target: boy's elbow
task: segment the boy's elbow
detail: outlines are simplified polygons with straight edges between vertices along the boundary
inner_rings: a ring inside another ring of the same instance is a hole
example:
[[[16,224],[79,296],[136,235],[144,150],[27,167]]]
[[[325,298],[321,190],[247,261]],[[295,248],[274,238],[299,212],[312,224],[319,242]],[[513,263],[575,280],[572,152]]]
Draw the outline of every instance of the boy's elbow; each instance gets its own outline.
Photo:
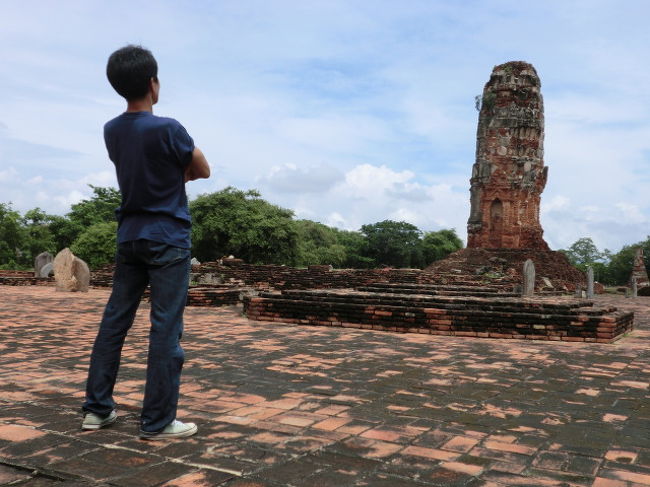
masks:
[[[201,162],[203,163],[197,165],[195,172],[198,178],[206,179],[210,177],[211,171],[209,164],[205,160]]]
[[[200,149],[196,148],[194,150],[192,164],[194,166],[193,171],[196,177],[206,179],[210,177],[211,172],[209,164],[206,159],[203,153]]]

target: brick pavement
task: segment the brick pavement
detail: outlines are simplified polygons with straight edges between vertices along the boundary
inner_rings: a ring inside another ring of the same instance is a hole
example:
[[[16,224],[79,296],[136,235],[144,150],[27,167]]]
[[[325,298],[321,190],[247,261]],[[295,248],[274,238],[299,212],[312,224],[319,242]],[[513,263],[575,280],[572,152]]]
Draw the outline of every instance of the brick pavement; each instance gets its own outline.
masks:
[[[636,330],[613,344],[594,344],[463,338],[252,322],[241,316],[241,308],[187,308],[184,345],[186,357],[179,418],[199,423],[199,435],[186,441],[147,442],[137,439],[137,418],[142,394],[148,310],[144,302],[125,347],[116,396],[120,418],[114,426],[97,432],[80,432],[80,408],[90,348],[108,291],[96,288],[85,294],[56,293],[52,287],[0,287],[0,485],[43,486],[207,486],[254,487],[555,486],[632,487],[650,486],[650,298],[597,298],[600,302],[635,311]]]

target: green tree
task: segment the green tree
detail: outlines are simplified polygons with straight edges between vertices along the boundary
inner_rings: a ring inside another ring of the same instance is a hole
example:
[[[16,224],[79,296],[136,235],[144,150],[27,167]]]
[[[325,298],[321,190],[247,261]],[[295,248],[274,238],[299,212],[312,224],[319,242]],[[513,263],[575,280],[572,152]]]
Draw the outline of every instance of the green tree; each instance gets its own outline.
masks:
[[[619,252],[610,255],[607,267],[607,274],[605,282],[614,285],[626,285],[629,281],[633,267],[636,250],[640,247],[644,250],[644,261],[647,270],[650,260],[650,236],[648,236],[645,241],[638,242],[634,244],[623,246]]]
[[[57,222],[57,228],[56,239],[60,242],[68,242],[75,241],[78,236],[87,228],[97,223],[101,223],[116,222],[115,210],[121,205],[121,195],[118,189],[110,187],[100,187],[89,185],[93,192],[93,196],[88,199],[84,199],[78,203],[72,205],[70,211],[67,215],[68,223],[60,221]]]
[[[73,222],[66,217],[57,215],[50,215],[50,221],[48,226],[53,238],[55,250],[57,252],[67,247],[69,248],[83,229],[83,227]]]
[[[366,238],[361,232],[336,229],[333,229],[336,235],[338,244],[344,249],[345,255],[344,261],[342,262],[341,267],[350,268],[372,268],[376,266],[376,262],[373,258],[368,256],[368,243]]]
[[[588,266],[592,265],[596,262],[602,261],[606,257],[604,253],[600,252],[590,237],[582,237],[575,242],[566,250],[561,250],[567,257],[571,264],[579,268],[580,270],[585,271]]]
[[[0,268],[5,269],[16,269],[26,267],[21,261],[22,249],[25,245],[26,237],[19,213],[11,208],[11,204],[0,203]]]
[[[454,252],[463,248],[463,242],[457,235],[455,229],[442,229],[442,230],[425,233],[421,241],[421,245],[424,262],[424,266],[427,266],[433,262],[444,258]]]
[[[74,254],[85,261],[91,269],[95,269],[103,265],[113,262],[116,250],[116,242],[117,222],[102,222],[91,225],[80,234],[71,246],[70,249]]]
[[[296,261],[296,266],[304,266],[320,264],[327,264],[337,267],[341,267],[346,258],[345,247],[339,244],[336,231],[332,228],[320,223],[308,220],[297,220],[295,223],[298,241]]]
[[[421,231],[415,226],[409,223],[401,221],[384,220],[384,221],[372,224],[363,225],[360,230],[367,240],[368,250],[368,256],[374,259],[376,263],[396,267],[403,267],[422,266],[422,255],[420,245]]]
[[[254,190],[242,191],[232,187],[228,187],[218,192],[200,195],[189,204],[193,222],[192,238],[193,242],[193,254],[201,261],[215,260],[225,255],[233,255],[250,263],[259,264],[275,263],[280,264],[292,264],[296,261],[297,247],[297,233],[292,211],[272,204],[262,199],[260,193]]]
[[[57,250],[55,240],[50,227],[53,216],[46,213],[38,207],[26,212],[21,220],[24,230],[25,240],[21,249],[22,253],[21,259],[24,266],[32,266],[36,256],[42,252],[47,251],[54,255]]]

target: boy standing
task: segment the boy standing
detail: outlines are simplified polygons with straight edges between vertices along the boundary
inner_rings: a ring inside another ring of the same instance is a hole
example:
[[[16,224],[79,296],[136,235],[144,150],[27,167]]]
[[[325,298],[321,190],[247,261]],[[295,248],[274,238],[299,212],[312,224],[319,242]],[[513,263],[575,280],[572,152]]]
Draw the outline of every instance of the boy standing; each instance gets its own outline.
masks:
[[[191,224],[184,182],[209,177],[210,168],[202,152],[196,147],[184,127],[174,119],[154,116],[151,108],[158,100],[160,86],[157,76],[157,63],[150,51],[138,46],[129,45],[114,52],[108,59],[107,76],[111,85],[127,102],[127,111],[105,124],[104,137],[109,157],[115,166],[122,198],[121,205],[116,212],[118,220],[118,245],[112,293],[106,306],[92,352],[83,408],[86,412],[81,429],[92,430],[114,423],[117,417],[112,394],[118,371],[123,343],[132,324],[142,295],[147,285],[151,288],[151,321],[145,390],[140,423],[140,437],[145,438],[174,438],[190,436],[197,432],[196,424],[176,421],[176,413],[184,354],[179,342],[183,331],[183,313],[187,295],[190,265],[190,236]]]

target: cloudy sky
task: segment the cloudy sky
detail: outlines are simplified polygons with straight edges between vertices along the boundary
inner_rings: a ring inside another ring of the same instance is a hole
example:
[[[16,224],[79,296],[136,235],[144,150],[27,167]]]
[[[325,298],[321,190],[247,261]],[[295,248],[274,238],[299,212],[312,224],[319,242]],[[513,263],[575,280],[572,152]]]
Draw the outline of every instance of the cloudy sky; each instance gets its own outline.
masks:
[[[465,239],[469,204],[469,179],[475,151],[477,114],[473,104],[495,65],[515,59],[533,63],[541,77],[546,113],[545,163],[549,166],[549,180],[542,198],[542,223],[551,248],[565,248],[580,237],[591,236],[600,248],[617,249],[650,235],[650,87],[650,2],[643,0],[549,0],[541,2],[514,0],[366,0],[110,1],[26,1],[2,3],[0,27],[0,202],[11,202],[20,212],[38,206],[52,213],[65,214],[70,205],[91,194],[87,184],[116,186],[113,168],[103,148],[102,123],[123,111],[125,105],[105,80],[105,64],[109,53],[127,43],[143,44],[157,56],[162,92],[154,113],[179,119],[208,157],[214,172],[210,180],[187,184],[190,197],[232,186],[242,189],[257,188],[268,201],[295,210],[296,216],[347,229],[387,219],[410,221],[424,231],[453,228]]]

